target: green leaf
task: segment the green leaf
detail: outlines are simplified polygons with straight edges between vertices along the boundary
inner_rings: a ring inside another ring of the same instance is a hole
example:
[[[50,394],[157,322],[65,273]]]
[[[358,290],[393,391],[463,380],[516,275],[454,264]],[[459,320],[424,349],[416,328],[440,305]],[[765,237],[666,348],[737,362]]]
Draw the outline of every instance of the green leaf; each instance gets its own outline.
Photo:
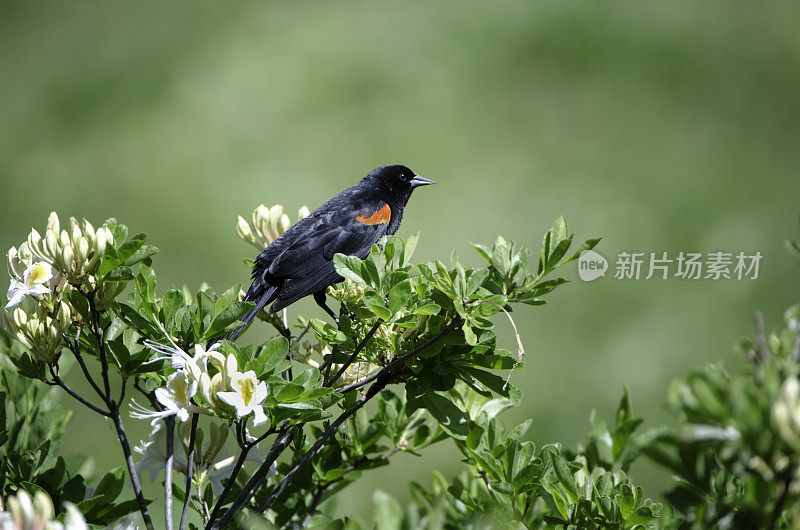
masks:
[[[357,283],[367,285],[367,281],[364,278],[363,261],[356,257],[342,254],[336,254],[333,259],[335,270],[343,277]]]
[[[395,314],[406,305],[407,302],[411,295],[412,289],[410,280],[404,280],[393,287],[388,295],[388,309],[392,316]]]
[[[381,490],[376,490],[373,494],[373,498],[375,526],[376,530],[401,530],[403,527],[402,523],[403,519],[403,511],[401,505],[393,498]]]
[[[617,502],[623,519],[627,521],[633,513],[636,507],[636,501],[633,488],[627,484],[623,484],[620,489],[620,492],[617,496]]]
[[[254,303],[243,302],[233,302],[228,306],[212,320],[211,324],[204,334],[204,340],[210,339],[216,337],[226,334],[244,325],[239,319],[242,317],[254,307]]]
[[[289,345],[286,339],[282,336],[276,336],[266,343],[255,361],[260,370],[259,374],[268,371],[284,358],[288,352]]]
[[[564,488],[574,503],[578,502],[580,497],[579,497],[574,477],[564,457],[556,452],[551,452],[551,459],[553,468],[560,483]]]

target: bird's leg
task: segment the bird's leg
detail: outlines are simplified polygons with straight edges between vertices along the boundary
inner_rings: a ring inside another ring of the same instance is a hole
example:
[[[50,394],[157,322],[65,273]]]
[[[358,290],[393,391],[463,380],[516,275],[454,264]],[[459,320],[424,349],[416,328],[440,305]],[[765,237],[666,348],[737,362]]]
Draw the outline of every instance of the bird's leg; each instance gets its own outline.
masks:
[[[313,295],[315,301],[325,312],[331,316],[338,325],[338,317],[334,311],[327,305],[326,300],[326,294],[324,289],[317,292]]]

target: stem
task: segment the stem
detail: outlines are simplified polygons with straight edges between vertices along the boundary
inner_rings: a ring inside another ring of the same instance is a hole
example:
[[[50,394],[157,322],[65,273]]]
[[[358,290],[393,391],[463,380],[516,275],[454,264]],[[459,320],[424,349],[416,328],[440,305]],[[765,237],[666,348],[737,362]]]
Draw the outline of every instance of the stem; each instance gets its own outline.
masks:
[[[224,528],[242,509],[249,501],[251,497],[251,493],[257,488],[266,477],[272,465],[278,457],[289,444],[295,431],[300,425],[289,426],[288,419],[281,428],[279,435],[270,450],[262,464],[243,488],[230,507],[225,512],[217,522],[211,517],[209,523],[206,527],[206,530],[211,530]]]
[[[66,385],[55,372],[52,366],[50,368],[51,375],[56,385],[60,386],[63,389],[71,396],[77,400],[82,404],[93,411],[105,417],[111,417],[111,414],[97,407],[86,400],[79,395]]]
[[[346,361],[331,379],[323,386],[332,386],[355,360],[357,356],[365,346],[368,340],[372,337],[383,322],[381,319],[378,319],[365,336],[358,344],[347,361]]]
[[[479,303],[490,303],[502,311],[508,319],[514,331],[518,350],[517,354],[518,354],[517,360],[512,367],[503,386],[504,391],[510,382],[510,378],[513,372],[521,362],[525,354],[524,348],[516,325],[514,320],[506,309],[501,305],[489,300],[484,300]]]
[[[175,416],[169,416],[165,418],[166,436],[166,458],[165,481],[165,518],[166,530],[173,530],[173,522],[172,515],[173,511],[172,500],[172,480],[173,470],[174,448],[174,434]]]
[[[354,414],[382,389],[390,383],[391,379],[387,377],[375,383],[364,396],[357,401],[351,408],[341,414],[323,433],[315,442],[311,447],[295,464],[278,486],[262,504],[257,507],[257,513],[262,513],[271,506],[306,463],[311,459],[324,444],[338,429],[348,418]]]
[[[80,329],[79,327],[73,344],[64,335],[64,342],[67,344],[68,348],[73,354],[78,362],[85,377],[100,398],[105,402],[108,398],[100,389],[89,372],[82,355],[80,352]]]
[[[153,522],[149,514],[145,500],[142,491],[141,486],[134,462],[130,447],[119,412],[118,408],[114,408],[110,414],[116,429],[118,438],[121,445],[136,498],[141,513],[147,530],[154,530]]]
[[[274,429],[270,428],[258,438],[252,441],[244,443],[241,451],[233,469],[227,481],[222,493],[219,497],[208,519],[209,521],[213,521],[216,517],[221,507],[225,504],[225,500],[235,482],[239,472],[240,472],[250,450],[270,435],[278,432]]]
[[[187,458],[187,466],[186,479],[184,493],[184,501],[180,519],[179,530],[185,530],[188,514],[188,509],[191,498],[191,494],[190,490],[193,473],[195,445],[196,434],[199,417],[199,413],[193,413],[192,417]]]
[[[336,432],[343,422],[353,415],[384,388],[393,381],[393,371],[404,364],[406,360],[422,351],[442,338],[460,321],[456,318],[432,338],[406,354],[392,361],[377,374],[376,381],[362,397],[348,410],[344,412],[331,424],[292,468],[273,492],[257,509],[257,513],[263,513],[277,499],[299,471],[317,452],[332,435]]]
[[[99,313],[96,308],[93,292],[88,295],[86,295],[92,316],[93,331],[98,341],[99,347],[99,352],[101,363],[101,373],[105,391],[108,400],[110,400],[110,386],[108,374],[108,365],[104,340],[104,332],[99,322]]]

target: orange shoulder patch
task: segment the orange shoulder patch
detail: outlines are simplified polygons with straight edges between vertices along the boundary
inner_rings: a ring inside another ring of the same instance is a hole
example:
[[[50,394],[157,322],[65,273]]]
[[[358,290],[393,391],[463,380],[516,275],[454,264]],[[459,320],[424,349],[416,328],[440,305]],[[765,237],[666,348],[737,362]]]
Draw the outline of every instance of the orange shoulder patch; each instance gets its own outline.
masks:
[[[382,224],[390,222],[391,217],[391,210],[388,204],[384,204],[384,206],[379,209],[369,216],[367,217],[363,214],[356,217],[356,220],[363,224],[370,225]]]

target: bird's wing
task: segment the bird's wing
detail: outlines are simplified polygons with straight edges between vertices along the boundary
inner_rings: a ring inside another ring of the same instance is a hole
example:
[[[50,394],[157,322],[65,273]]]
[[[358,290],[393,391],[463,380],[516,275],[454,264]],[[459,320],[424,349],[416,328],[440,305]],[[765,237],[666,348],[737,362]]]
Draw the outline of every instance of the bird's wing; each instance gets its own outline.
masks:
[[[340,253],[365,258],[373,245],[386,233],[391,217],[391,209],[387,203],[374,201],[359,201],[345,208],[334,210],[320,216],[312,229],[305,232],[272,261],[268,270],[270,276],[284,280],[278,297],[285,301],[298,298],[315,292],[336,281],[338,277],[332,262],[334,254]]]
[[[336,253],[341,253],[365,257],[372,245],[385,234],[391,215],[391,210],[386,203],[378,201],[360,201],[348,207],[328,211],[317,217],[316,222],[299,237],[293,237],[291,243],[277,256],[271,262],[268,271],[271,276],[285,279],[302,277],[311,272],[317,271],[331,261]]]

